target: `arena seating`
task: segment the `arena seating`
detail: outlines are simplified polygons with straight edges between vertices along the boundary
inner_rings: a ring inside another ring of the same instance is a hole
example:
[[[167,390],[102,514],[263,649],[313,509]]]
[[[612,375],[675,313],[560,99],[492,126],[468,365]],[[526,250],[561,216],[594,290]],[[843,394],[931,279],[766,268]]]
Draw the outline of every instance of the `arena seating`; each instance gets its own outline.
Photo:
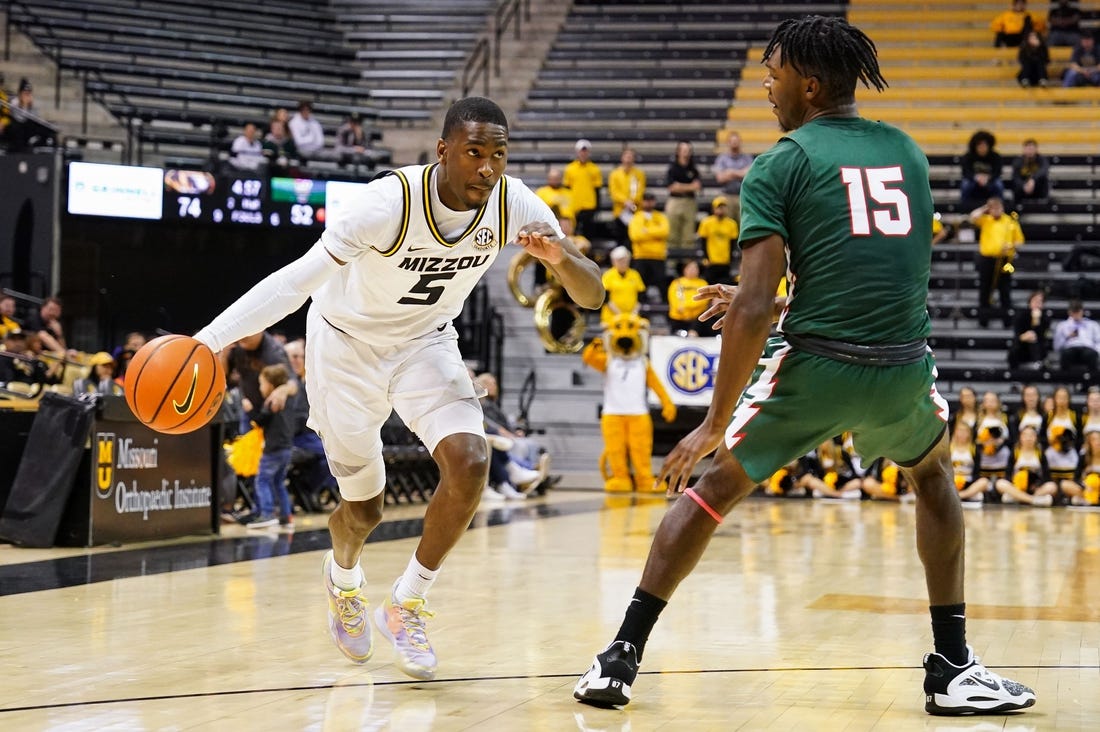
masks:
[[[383,3],[364,0],[272,0],[261,7],[240,1],[201,0],[175,5],[138,0],[24,0],[11,6],[11,20],[66,72],[74,72],[85,80],[86,92],[126,125],[135,120],[147,153],[205,159],[219,138],[250,120],[262,122],[275,107],[294,109],[300,99],[312,100],[316,116],[331,135],[349,112],[358,111],[375,126],[392,126],[430,120],[486,22],[493,0],[460,0],[443,8],[422,0]],[[412,51],[421,48],[428,33],[433,52]],[[437,31],[442,13],[446,30]]]

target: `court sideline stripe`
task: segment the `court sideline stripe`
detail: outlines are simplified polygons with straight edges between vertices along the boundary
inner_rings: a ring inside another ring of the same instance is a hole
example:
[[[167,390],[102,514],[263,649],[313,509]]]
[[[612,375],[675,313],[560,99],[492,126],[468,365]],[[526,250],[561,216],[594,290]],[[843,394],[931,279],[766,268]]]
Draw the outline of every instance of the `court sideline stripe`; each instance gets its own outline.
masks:
[[[109,581],[185,570],[206,568],[235,563],[331,549],[331,542],[327,528],[289,533],[265,533],[240,537],[213,536],[207,540],[186,541],[153,547],[85,554],[38,561],[0,565],[0,597],[79,586]],[[574,500],[551,503],[516,504],[479,510],[468,530],[499,526],[519,521],[530,521],[599,511],[606,506],[602,495],[597,499]],[[367,544],[419,537],[423,532],[423,517],[383,521],[367,539]]]
[[[382,687],[499,681],[580,678],[578,673],[559,674],[525,674],[494,676],[463,677],[426,681],[413,679],[394,681],[338,683],[249,689],[224,690],[209,692],[201,692],[56,703],[6,708],[0,708],[0,714],[102,705],[256,694],[330,690],[347,688]],[[888,665],[883,666],[792,667],[780,668],[708,669],[669,671],[640,671],[639,676],[672,676],[714,674],[823,672],[920,670],[921,666],[910,666]],[[988,668],[1006,668],[1024,670],[1091,670],[1097,668],[1092,665],[1002,665]]]

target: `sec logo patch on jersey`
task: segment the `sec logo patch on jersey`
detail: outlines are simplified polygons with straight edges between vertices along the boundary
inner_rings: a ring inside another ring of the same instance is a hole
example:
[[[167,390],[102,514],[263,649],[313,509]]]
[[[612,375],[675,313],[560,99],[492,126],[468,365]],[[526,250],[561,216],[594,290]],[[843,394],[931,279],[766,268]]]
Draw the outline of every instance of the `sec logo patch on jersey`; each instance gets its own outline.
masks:
[[[481,227],[475,233],[473,239],[474,247],[479,250],[490,250],[495,248],[495,236],[492,230],[486,227]]]

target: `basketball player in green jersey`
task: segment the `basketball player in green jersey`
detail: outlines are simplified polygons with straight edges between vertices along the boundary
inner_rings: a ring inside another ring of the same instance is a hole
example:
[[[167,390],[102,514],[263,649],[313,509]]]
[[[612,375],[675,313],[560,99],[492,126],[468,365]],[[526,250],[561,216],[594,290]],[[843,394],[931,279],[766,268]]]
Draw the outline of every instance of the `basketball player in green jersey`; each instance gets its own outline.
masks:
[[[925,568],[935,647],[924,659],[926,710],[933,714],[997,713],[1033,706],[1034,691],[983,668],[966,642],[963,579],[964,523],[953,479],[946,432],[947,405],[936,391],[934,361],[926,340],[930,326],[926,308],[933,214],[927,160],[913,140],[896,128],[859,117],[854,103],[857,81],[881,91],[885,86],[871,39],[841,18],[813,16],[781,22],[764,52],[765,86],[785,137],[756,160],[742,187],[741,281],[722,318],[722,343],[712,402],[703,423],[681,441],[666,459],[658,478],[682,494],[659,525],[640,583],[617,636],[576,684],[575,698],[602,706],[627,704],[650,630],[679,583],[693,570],[721,519],[772,472],[833,436],[851,430],[857,451],[869,462],[882,455],[899,464],[916,492],[917,550]],[[791,284],[780,314],[778,336],[769,340],[777,285],[786,273]],[[696,463],[712,451],[716,456],[692,489],[686,485]]]

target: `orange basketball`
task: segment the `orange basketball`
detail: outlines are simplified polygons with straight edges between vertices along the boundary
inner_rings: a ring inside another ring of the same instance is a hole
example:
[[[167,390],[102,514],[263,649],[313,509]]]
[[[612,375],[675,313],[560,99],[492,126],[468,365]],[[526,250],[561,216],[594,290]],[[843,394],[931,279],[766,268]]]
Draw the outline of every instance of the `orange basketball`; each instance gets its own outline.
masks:
[[[152,429],[165,434],[180,434],[194,431],[207,424],[217,412],[224,398],[226,383],[224,371],[218,358],[205,344],[188,336],[172,334],[152,339],[134,355],[127,368],[125,376],[125,395],[127,402],[137,419]]]

